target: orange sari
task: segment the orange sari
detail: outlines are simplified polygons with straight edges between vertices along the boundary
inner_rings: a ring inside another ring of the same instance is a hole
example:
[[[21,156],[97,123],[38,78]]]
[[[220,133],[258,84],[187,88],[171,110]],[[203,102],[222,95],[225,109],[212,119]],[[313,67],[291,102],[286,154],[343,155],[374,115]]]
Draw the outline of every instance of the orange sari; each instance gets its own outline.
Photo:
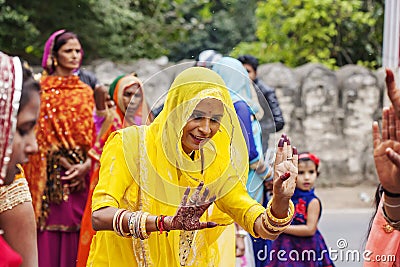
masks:
[[[69,76],[65,77],[55,76],[44,76],[41,81],[41,103],[39,119],[37,131],[37,140],[39,148],[39,153],[32,155],[29,159],[29,163],[25,164],[24,168],[31,192],[36,217],[39,222],[38,228],[44,227],[49,213],[48,206],[51,201],[46,195],[49,190],[53,190],[52,195],[58,194],[63,199],[63,192],[58,192],[60,188],[50,188],[46,185],[55,170],[48,168],[53,159],[52,156],[61,151],[68,151],[79,150],[81,154],[84,158],[92,144],[93,134],[93,120],[92,115],[94,107],[93,92],[89,86],[80,81],[78,76]]]
[[[109,93],[113,93],[112,99],[116,105],[116,109],[107,109],[100,112],[96,111],[95,117],[104,117],[101,121],[101,126],[93,147],[90,149],[89,154],[92,158],[92,173],[90,179],[90,184],[88,198],[82,219],[77,261],[76,267],[85,267],[89,254],[91,242],[93,237],[96,232],[92,229],[91,216],[92,211],[91,209],[92,197],[94,189],[98,183],[100,166],[99,163],[103,147],[110,134],[115,131],[134,124],[142,125],[147,124],[147,125],[154,119],[146,102],[142,82],[132,75],[119,76],[111,85],[110,88]],[[131,119],[125,117],[127,108],[123,106],[122,99],[125,89],[133,85],[134,84],[139,84],[142,95],[142,102],[133,114]]]

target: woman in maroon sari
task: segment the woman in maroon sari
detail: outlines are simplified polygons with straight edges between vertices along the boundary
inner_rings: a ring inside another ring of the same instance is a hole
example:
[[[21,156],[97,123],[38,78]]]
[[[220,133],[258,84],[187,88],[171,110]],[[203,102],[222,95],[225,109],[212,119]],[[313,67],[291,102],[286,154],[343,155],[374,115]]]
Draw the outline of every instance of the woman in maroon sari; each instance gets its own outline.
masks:
[[[83,51],[78,38],[74,33],[62,30],[53,34],[46,43],[43,58],[42,66],[45,72],[41,80],[41,90],[42,88],[40,115],[37,132],[39,153],[31,157],[26,167],[26,173],[30,182],[33,201],[38,224],[38,241],[39,263],[41,267],[51,266],[64,267],[75,266],[76,260],[81,220],[88,193],[89,175],[91,160],[87,153],[92,146],[93,134],[93,119],[92,115],[94,107],[93,90],[73,73],[81,64]]]

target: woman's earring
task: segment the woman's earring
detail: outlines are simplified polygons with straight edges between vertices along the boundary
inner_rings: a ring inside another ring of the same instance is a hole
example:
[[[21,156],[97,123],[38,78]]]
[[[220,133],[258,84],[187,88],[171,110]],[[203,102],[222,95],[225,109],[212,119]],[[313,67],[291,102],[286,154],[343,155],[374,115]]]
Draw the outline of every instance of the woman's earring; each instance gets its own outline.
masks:
[[[57,59],[54,59],[54,66],[57,67],[58,66],[58,62]]]

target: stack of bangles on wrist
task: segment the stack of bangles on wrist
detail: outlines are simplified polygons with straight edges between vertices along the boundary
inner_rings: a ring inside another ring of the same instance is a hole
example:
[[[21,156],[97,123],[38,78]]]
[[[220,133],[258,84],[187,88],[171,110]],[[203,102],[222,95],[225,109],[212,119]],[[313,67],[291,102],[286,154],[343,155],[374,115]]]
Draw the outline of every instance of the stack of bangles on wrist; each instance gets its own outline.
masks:
[[[292,201],[290,199],[289,203],[289,207],[288,216],[285,218],[281,219],[277,218],[273,215],[271,211],[271,207],[273,199],[272,199],[268,202],[265,213],[262,215],[262,219],[263,225],[266,231],[270,233],[272,235],[278,235],[286,229],[291,223],[294,216],[294,205]]]
[[[131,213],[128,219],[128,227],[129,231],[128,233],[124,232],[123,227],[123,218],[129,211],[125,209],[118,209],[114,215],[113,220],[113,224],[112,222],[114,232],[123,237],[129,237],[138,238],[142,240],[148,239],[151,234],[147,232],[146,225],[147,217],[149,216],[149,212],[137,211]],[[165,224],[164,220],[166,216],[161,215],[156,217],[155,222],[156,229],[160,232],[160,234],[164,231],[169,232],[165,228]]]

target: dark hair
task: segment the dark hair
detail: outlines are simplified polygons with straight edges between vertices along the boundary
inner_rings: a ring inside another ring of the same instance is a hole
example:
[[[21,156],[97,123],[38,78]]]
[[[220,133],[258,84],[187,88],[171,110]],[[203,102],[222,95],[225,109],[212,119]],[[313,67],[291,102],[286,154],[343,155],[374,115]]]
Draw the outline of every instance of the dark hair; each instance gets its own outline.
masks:
[[[52,48],[53,55],[56,55],[58,51],[63,45],[67,43],[67,41],[71,39],[75,39],[79,40],[78,36],[75,33],[67,31],[65,32],[60,34],[55,38],[54,43],[53,50]]]
[[[376,189],[374,197],[374,211],[372,216],[369,222],[367,234],[365,240],[366,243],[367,241],[369,236],[373,225],[373,222],[378,211],[379,207],[379,205],[383,191],[382,185],[379,183]]]
[[[258,60],[254,56],[248,55],[241,55],[243,56],[239,56],[238,59],[242,64],[247,64],[251,65],[254,70],[254,71],[258,71],[257,70],[259,64]]]
[[[40,86],[39,82],[35,80],[33,76],[33,72],[29,65],[24,61],[22,61],[23,78],[23,82],[21,95],[19,109],[18,108],[18,113],[21,111],[30,100],[31,93],[34,92],[40,92]]]
[[[315,162],[314,161],[314,160],[309,157],[306,157],[300,158],[300,155],[305,154],[310,154],[310,152],[307,151],[303,152],[302,152],[298,154],[299,156],[299,160],[297,161],[301,162],[310,161],[314,163],[315,164],[317,173],[317,178],[319,175],[320,174],[318,168],[319,170],[319,164],[318,164]]]

